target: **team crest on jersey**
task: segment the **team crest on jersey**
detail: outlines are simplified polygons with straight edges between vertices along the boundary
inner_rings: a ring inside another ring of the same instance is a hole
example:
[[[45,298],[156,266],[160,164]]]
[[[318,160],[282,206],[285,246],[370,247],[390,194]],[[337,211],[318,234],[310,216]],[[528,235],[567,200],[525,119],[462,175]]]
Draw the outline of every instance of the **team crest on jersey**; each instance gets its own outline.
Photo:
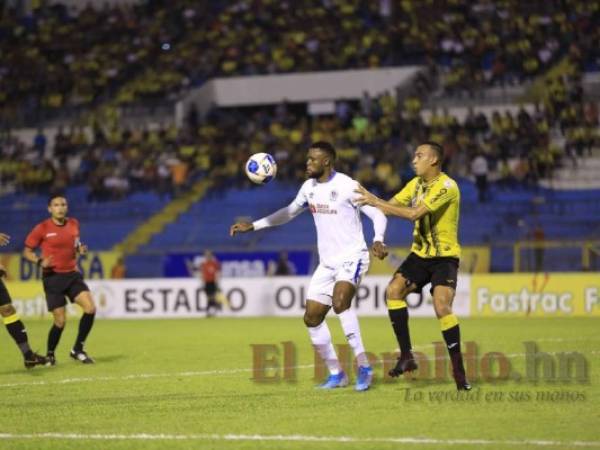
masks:
[[[308,197],[311,199],[313,199],[314,195],[314,192],[309,192]]]
[[[333,190],[332,190],[330,194],[330,199],[331,201],[335,201],[337,199],[338,195],[337,191]]]

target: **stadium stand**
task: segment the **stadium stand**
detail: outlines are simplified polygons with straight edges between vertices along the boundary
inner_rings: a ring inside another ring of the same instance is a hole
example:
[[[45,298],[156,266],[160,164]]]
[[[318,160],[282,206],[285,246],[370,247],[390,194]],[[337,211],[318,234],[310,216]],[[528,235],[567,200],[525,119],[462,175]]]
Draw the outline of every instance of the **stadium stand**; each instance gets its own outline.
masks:
[[[110,100],[122,105],[141,100],[164,99],[169,95],[202,83],[209,77],[389,66],[423,63],[442,73],[447,93],[474,92],[486,86],[510,84],[531,80],[569,51],[577,51],[582,65],[595,68],[598,52],[597,5],[593,2],[470,2],[459,0],[450,3],[431,0],[423,2],[402,2],[395,8],[387,2],[319,2],[314,0],[294,5],[294,14],[289,14],[289,2],[218,2],[178,0],[170,2],[151,1],[138,4],[116,4],[102,8],[69,9],[59,3],[44,4],[23,16],[7,6],[0,22],[0,49],[5,56],[0,64],[0,103],[4,119],[40,119],[44,110],[58,112],[66,106],[79,108]],[[79,34],[85,39],[69,39]]]
[[[161,224],[147,228],[128,248],[159,258],[166,250],[230,246],[225,227],[235,216],[260,215],[290,200],[303,177],[304,153],[309,141],[330,139],[339,150],[339,169],[387,197],[411,178],[410,153],[416,143],[430,139],[442,142],[448,153],[446,172],[460,180],[463,193],[463,243],[511,242],[528,238],[534,225],[543,223],[546,239],[579,239],[598,236],[594,191],[559,192],[555,189],[597,188],[598,106],[594,98],[584,94],[583,71],[598,69],[599,7],[593,2],[470,2],[455,0],[441,9],[438,1],[402,2],[393,8],[389,2],[304,2],[287,15],[288,2],[199,2],[181,0],[71,9],[48,2],[24,15],[5,7],[0,26],[0,104],[3,128],[0,137],[0,205],[7,229],[19,241],[23,225],[43,216],[47,192],[67,192],[73,213],[81,218],[97,249],[108,249],[123,243],[151,217]],[[169,101],[211,77],[394,66],[414,63],[426,64],[431,78],[418,78],[408,94],[389,93],[336,102],[334,115],[313,116],[302,103],[227,109],[213,108],[204,118],[191,109],[180,129],[167,120],[132,126],[122,120],[123,105]],[[249,153],[270,151],[279,163],[278,181],[266,190],[253,188],[240,170]],[[273,230],[267,244],[278,248],[290,232],[298,246],[312,245],[312,225],[306,216],[284,231]],[[49,109],[75,120],[63,120],[65,127],[46,123],[26,142],[10,129],[30,118],[38,125]],[[176,213],[164,214],[169,201],[178,199],[202,179],[214,184],[207,197],[178,208]],[[514,86],[529,94],[502,106],[486,103],[486,91]],[[483,158],[490,189],[483,195],[475,189],[475,160]],[[409,242],[410,225],[395,222],[389,236],[403,236],[398,244]],[[238,240],[248,248],[267,245],[260,234]],[[141,256],[138,275],[154,274],[150,260]],[[475,108],[464,108],[461,97],[466,94],[475,100]],[[495,270],[509,269],[508,258],[499,257]],[[81,34],[85,40],[68,39]]]

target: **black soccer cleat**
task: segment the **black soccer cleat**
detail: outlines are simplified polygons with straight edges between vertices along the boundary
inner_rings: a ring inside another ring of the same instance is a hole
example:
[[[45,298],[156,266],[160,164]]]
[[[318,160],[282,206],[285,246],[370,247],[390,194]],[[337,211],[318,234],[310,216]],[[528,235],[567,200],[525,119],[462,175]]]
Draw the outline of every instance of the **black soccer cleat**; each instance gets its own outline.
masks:
[[[56,360],[55,356],[53,352],[51,353],[49,352],[46,356],[46,361],[45,365],[48,366],[55,366],[56,364]]]
[[[46,365],[48,361],[46,357],[38,354],[32,351],[29,351],[26,356],[25,354],[24,360],[24,364],[25,368],[30,369],[37,365]]]
[[[457,380],[456,386],[457,384],[457,390],[460,391],[468,391],[472,390],[472,386],[465,380],[460,383]]]
[[[411,352],[405,355],[401,354],[397,361],[396,366],[392,369],[388,371],[388,375],[395,378],[406,372],[411,372],[417,370],[418,366]]]
[[[95,362],[92,358],[88,356],[86,352],[82,350],[78,351],[74,350],[71,350],[70,355],[70,357],[84,364],[92,364]]]
[[[467,381],[461,353],[458,353],[451,355],[451,360],[453,372],[453,377],[455,381],[458,390],[470,391],[472,388],[468,381]]]

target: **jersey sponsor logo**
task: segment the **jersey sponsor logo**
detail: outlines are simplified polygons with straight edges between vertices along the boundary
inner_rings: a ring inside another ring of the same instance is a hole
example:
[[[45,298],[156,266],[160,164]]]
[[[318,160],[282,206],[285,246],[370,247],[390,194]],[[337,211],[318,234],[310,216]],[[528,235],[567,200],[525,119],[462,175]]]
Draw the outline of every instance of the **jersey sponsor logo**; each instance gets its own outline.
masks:
[[[57,233],[55,232],[50,232],[52,233],[48,233],[44,236],[47,237],[45,238],[57,236]]]
[[[444,195],[448,192],[446,188],[442,188],[431,201],[431,203],[435,203],[438,200]]]
[[[315,214],[319,213],[320,214],[333,214],[337,215],[339,212],[335,209],[331,209],[329,205],[327,204],[322,204],[318,203],[316,204],[310,203],[309,206],[311,213]]]

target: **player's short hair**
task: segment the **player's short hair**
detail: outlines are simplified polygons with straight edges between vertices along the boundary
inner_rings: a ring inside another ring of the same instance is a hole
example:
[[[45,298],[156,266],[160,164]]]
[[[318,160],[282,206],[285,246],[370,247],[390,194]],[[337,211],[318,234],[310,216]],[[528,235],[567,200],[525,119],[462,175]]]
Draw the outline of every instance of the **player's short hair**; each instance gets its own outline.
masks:
[[[66,196],[64,194],[60,194],[60,193],[58,194],[53,194],[49,196],[48,201],[48,206],[51,204],[54,199],[59,198],[65,198],[66,200]]]
[[[325,152],[331,157],[332,161],[332,162],[336,160],[336,151],[333,145],[330,143],[326,141],[316,141],[309,146],[309,149],[318,149]]]
[[[442,145],[434,141],[427,141],[420,145],[425,145],[429,147],[438,157],[439,162],[440,166],[444,163],[445,153],[444,155],[444,150]]]

